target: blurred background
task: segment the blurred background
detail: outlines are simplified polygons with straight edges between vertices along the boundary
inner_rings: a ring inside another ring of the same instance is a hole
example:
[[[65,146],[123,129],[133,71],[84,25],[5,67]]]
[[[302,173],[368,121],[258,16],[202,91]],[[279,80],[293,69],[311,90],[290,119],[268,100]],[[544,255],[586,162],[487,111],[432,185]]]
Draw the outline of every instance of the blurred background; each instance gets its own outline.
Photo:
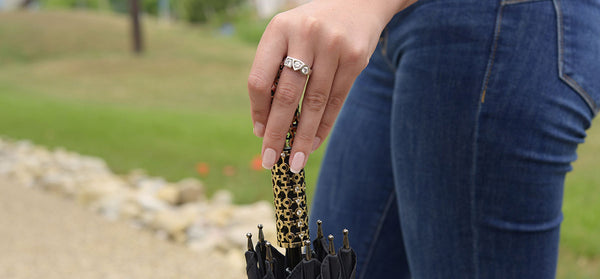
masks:
[[[258,41],[271,15],[306,1],[300,0],[0,0],[0,136],[16,140],[26,139],[49,148],[61,147],[83,154],[103,158],[114,173],[125,174],[140,168],[150,175],[176,181],[189,177],[201,179],[209,197],[219,189],[230,190],[235,204],[247,204],[262,200],[271,201],[270,173],[261,168],[259,155],[261,141],[253,135],[246,86],[246,79]],[[600,160],[600,125],[597,119],[585,143],[579,149],[579,158],[566,182],[559,271],[559,278],[600,278]],[[314,187],[324,147],[311,156],[306,168],[309,199]]]

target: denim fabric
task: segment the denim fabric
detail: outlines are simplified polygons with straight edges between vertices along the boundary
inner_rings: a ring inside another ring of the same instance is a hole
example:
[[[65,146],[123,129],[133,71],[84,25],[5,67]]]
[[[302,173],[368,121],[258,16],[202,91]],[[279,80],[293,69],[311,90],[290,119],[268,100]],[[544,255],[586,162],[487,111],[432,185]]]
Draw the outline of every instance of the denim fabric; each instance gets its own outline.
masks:
[[[349,228],[352,245],[358,254],[358,273],[360,278],[554,278],[557,260],[564,178],[576,156],[576,151],[600,106],[600,1],[596,0],[428,0],[421,0],[394,17],[385,30],[368,66],[356,80],[331,134],[311,210],[311,232],[315,234],[314,221],[321,218],[326,233],[341,234],[342,229]]]

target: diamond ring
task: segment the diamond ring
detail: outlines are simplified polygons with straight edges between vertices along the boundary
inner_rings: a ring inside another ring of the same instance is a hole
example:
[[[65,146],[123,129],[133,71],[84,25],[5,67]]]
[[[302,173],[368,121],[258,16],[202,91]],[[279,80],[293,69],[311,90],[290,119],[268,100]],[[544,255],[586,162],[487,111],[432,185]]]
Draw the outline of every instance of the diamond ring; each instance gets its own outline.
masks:
[[[298,59],[288,56],[285,59],[283,64],[287,67],[292,69],[295,71],[299,71],[303,74],[305,75],[309,75],[312,71],[308,65],[307,65],[302,61]]]

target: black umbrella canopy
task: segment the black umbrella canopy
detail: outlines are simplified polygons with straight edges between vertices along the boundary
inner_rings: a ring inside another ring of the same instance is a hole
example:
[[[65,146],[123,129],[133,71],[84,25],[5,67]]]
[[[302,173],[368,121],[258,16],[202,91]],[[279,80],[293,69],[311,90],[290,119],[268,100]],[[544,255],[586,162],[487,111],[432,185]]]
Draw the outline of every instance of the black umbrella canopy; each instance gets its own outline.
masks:
[[[313,257],[313,254],[310,249],[310,241],[306,239],[305,244],[305,251],[304,258],[292,271],[288,279],[309,279],[318,278],[320,274],[321,270],[321,262]]]
[[[246,234],[248,240],[247,249],[248,249],[245,254],[246,264],[246,271],[248,279],[260,279],[263,277],[259,269],[259,257],[254,249],[252,241],[252,236],[251,232]]]
[[[247,266],[246,268],[248,279],[265,279],[269,278],[276,279],[354,279],[356,272],[356,255],[353,249],[349,246],[348,230],[343,231],[344,238],[343,245],[337,253],[333,243],[334,238],[332,234],[326,238],[322,236],[322,230],[313,243],[315,250],[310,250],[311,240],[304,241],[304,251],[301,261],[293,266],[288,266],[289,260],[287,259],[288,255],[283,255],[268,242],[264,238],[262,231],[262,226],[259,225],[259,240],[254,248],[251,240],[252,234],[247,233],[248,243],[248,248],[245,255]],[[323,255],[323,261],[319,260],[319,255]]]
[[[321,279],[339,279],[343,278],[342,275],[342,266],[339,258],[336,254],[333,242],[334,238],[332,234],[328,236],[329,244],[329,253],[324,259],[321,266]]]
[[[343,245],[338,252],[338,256],[340,260],[340,263],[342,267],[342,278],[356,278],[356,267],[357,259],[356,255],[354,251],[350,246],[349,241],[349,232],[346,228],[343,231]]]
[[[273,278],[286,278],[288,274],[286,271],[285,261],[285,257],[267,241],[265,244],[266,250],[266,258],[265,262],[266,270],[266,275],[269,275],[271,272],[275,277]],[[267,276],[266,278],[271,278]]]
[[[321,220],[317,220],[317,236],[315,240],[313,241],[313,245],[316,258],[320,261],[322,262],[324,259],[328,254],[328,244],[327,240],[324,236],[322,228],[322,222]]]

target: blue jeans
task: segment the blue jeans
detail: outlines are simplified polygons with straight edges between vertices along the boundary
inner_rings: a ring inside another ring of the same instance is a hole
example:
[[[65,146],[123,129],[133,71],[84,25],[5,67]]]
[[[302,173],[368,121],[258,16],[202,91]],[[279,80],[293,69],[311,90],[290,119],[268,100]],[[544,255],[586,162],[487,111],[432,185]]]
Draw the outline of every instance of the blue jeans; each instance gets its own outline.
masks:
[[[358,254],[358,273],[360,278],[554,278],[557,261],[564,179],[576,157],[576,151],[600,106],[600,0],[422,0],[395,16],[384,31],[368,66],[357,79],[340,114],[330,138],[311,209],[311,232],[316,233],[315,220],[322,219],[325,232],[340,236],[343,228],[349,228],[351,244]]]

